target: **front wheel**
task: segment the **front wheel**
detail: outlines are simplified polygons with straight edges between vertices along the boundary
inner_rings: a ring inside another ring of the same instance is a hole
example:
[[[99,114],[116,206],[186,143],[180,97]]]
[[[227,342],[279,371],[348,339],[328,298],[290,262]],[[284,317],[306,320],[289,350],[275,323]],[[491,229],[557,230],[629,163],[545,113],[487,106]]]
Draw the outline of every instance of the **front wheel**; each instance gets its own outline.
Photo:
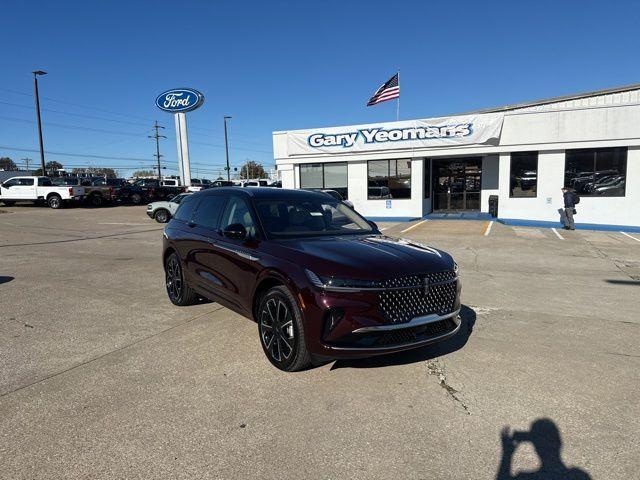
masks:
[[[170,215],[168,211],[164,209],[159,209],[155,214],[154,216],[155,220],[159,223],[166,223],[170,220]]]
[[[173,253],[167,257],[165,264],[166,288],[170,301],[177,306],[186,306],[195,304],[198,298],[196,293],[190,288],[185,280],[181,263],[177,253]]]
[[[48,206],[53,209],[58,209],[62,207],[62,201],[61,197],[57,194],[53,194],[48,197],[47,202]]]
[[[129,198],[131,198],[131,202],[135,205],[138,205],[142,203],[142,197],[140,194],[136,193],[135,193]]]
[[[311,365],[311,357],[306,345],[304,334],[304,329],[301,312],[293,296],[285,286],[278,286],[269,290],[261,300],[258,317],[259,334],[262,347],[267,357],[274,366],[285,371],[299,371]]]
[[[90,202],[93,207],[100,207],[103,205],[104,201],[103,196],[99,194],[95,194],[90,197]]]

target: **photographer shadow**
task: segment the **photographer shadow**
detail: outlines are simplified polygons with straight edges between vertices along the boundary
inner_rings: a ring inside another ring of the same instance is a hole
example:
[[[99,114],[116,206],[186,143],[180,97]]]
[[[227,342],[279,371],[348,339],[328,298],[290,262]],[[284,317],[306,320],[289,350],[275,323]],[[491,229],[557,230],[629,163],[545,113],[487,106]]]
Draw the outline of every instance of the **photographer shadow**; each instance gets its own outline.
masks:
[[[377,368],[395,365],[400,365],[421,362],[452,353],[464,347],[468,340],[472,332],[476,319],[476,312],[471,308],[463,304],[460,311],[461,326],[457,334],[447,340],[415,349],[391,354],[383,355],[360,359],[336,360],[330,369],[333,370],[344,368]]]
[[[502,458],[495,480],[591,480],[591,475],[579,468],[568,468],[561,459],[561,452],[562,442],[559,429],[551,419],[543,418],[533,422],[529,431],[514,431],[512,434],[507,426],[501,431],[502,453]],[[511,470],[513,456],[518,445],[523,442],[531,442],[540,460],[541,467],[536,471],[525,471],[512,475]]]

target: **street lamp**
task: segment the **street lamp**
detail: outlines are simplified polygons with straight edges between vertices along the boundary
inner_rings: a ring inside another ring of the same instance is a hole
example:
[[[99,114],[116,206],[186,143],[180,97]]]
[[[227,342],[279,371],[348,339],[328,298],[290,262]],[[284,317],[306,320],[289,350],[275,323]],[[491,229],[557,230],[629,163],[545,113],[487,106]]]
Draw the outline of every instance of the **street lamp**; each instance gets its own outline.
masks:
[[[40,75],[45,75],[48,73],[41,70],[37,70],[32,72],[34,76],[34,83],[35,99],[37,118],[38,129],[40,150],[41,164],[42,176],[46,175],[45,164],[43,141],[40,107],[38,85],[38,81],[37,77]]]
[[[224,133],[225,139],[226,161],[226,166],[228,181],[230,181],[230,174],[229,153],[228,146],[227,125],[227,119],[231,119],[233,117],[229,116],[225,116],[223,117],[224,123]]]

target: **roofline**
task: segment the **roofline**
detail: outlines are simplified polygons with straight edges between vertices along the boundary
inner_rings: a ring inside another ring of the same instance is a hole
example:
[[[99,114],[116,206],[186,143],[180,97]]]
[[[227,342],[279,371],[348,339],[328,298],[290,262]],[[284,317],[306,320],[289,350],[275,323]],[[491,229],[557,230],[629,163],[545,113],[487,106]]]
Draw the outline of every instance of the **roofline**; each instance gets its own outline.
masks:
[[[589,98],[609,94],[620,93],[635,90],[640,90],[640,83],[630,85],[592,91],[549,98],[497,107],[447,114],[428,118],[438,118],[459,116],[475,114],[497,113],[504,112],[531,107],[545,105],[565,101],[574,100],[582,98]],[[271,135],[281,134],[285,134],[289,132],[303,131],[312,129],[325,128],[332,128],[336,126],[327,126],[323,127],[307,128],[291,130],[281,130],[273,131]],[[393,121],[389,122],[377,122],[380,123],[398,123]],[[339,127],[346,127],[352,125],[339,125]],[[405,121],[412,121],[410,120],[402,120]]]
[[[635,90],[640,90],[640,83],[625,86],[610,88],[575,94],[572,94],[527,102],[477,110],[476,110],[453,114],[451,116],[488,113],[495,113],[508,111],[530,107],[550,104],[559,102],[599,96],[609,94],[620,93]]]

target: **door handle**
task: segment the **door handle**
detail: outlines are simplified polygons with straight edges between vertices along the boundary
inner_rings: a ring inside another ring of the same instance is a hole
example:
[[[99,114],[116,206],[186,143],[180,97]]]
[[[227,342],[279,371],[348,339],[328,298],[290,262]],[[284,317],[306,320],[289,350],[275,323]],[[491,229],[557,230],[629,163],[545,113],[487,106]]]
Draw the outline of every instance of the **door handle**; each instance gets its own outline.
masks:
[[[216,247],[234,254],[240,257],[253,261],[259,261],[260,257],[255,256],[236,248],[230,247],[222,244],[214,240],[210,240],[210,244]]]

